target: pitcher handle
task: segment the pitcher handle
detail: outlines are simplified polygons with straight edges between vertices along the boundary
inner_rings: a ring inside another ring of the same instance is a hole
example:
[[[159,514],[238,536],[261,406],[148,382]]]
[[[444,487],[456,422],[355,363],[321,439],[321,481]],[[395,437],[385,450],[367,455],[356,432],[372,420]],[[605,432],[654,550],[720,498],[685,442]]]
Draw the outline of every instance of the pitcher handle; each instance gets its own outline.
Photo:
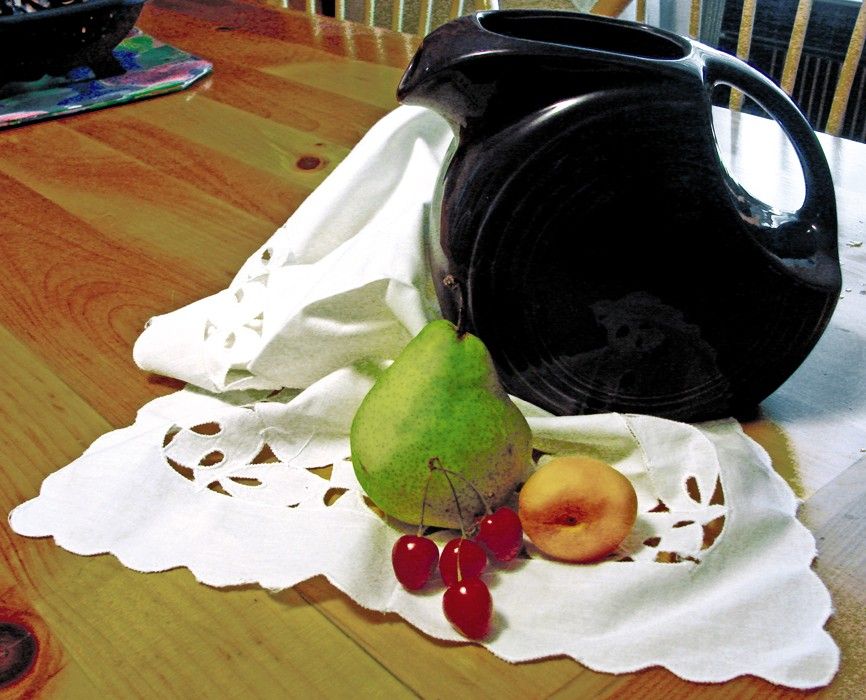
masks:
[[[838,255],[835,191],[827,160],[814,131],[792,100],[768,78],[744,62],[720,51],[705,51],[704,56],[704,83],[710,90],[718,83],[727,84],[740,90],[751,97],[780,125],[794,147],[802,169],[805,183],[805,197],[801,207],[784,218],[778,233],[787,237],[808,236],[822,252]],[[761,220],[772,221],[777,213],[755,198],[751,197],[750,206],[762,209],[765,215]],[[776,239],[783,251],[795,242],[786,242]]]

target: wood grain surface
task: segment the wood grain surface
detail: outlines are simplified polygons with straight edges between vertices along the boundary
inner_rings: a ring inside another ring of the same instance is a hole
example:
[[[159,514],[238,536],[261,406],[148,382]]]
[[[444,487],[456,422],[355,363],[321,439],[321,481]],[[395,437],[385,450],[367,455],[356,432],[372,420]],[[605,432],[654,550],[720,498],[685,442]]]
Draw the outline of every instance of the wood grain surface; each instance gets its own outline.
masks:
[[[396,106],[394,89],[418,42],[414,37],[293,12],[250,0],[151,0],[138,25],[160,39],[213,61],[214,74],[186,91],[130,105],[0,132],[0,370],[0,511],[5,513],[36,494],[44,477],[73,460],[103,432],[131,424],[140,405],[178,388],[178,382],[145,374],[133,365],[131,349],[146,320],[223,289],[244,260],[294,211],[379,117]],[[810,693],[781,688],[750,676],[715,686],[688,683],[659,668],[622,676],[594,672],[567,658],[508,665],[479,646],[433,641],[397,617],[364,610],[319,577],[274,595],[257,587],[216,589],[200,585],[186,569],[144,575],[126,568],[111,556],[77,557],[48,540],[18,537],[0,520],[0,622],[16,623],[39,642],[33,667],[16,683],[0,690],[3,698],[186,697],[302,697],[641,698],[856,697],[866,685],[863,654],[866,511],[866,461],[821,471],[820,458],[794,464],[779,430],[766,418],[748,428],[774,455],[786,479],[808,484],[802,516],[819,541],[818,571],[833,593],[836,614],[828,627],[843,649],[842,671],[830,687]],[[866,206],[866,146],[826,140],[840,194],[840,227],[845,237],[861,237]]]

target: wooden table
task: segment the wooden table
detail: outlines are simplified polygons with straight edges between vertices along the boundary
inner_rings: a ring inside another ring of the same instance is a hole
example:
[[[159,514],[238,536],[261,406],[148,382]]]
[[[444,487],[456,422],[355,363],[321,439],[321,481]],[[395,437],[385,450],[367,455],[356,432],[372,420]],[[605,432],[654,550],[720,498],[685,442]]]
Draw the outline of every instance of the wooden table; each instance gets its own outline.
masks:
[[[162,40],[214,61],[215,74],[188,91],[118,108],[0,132],[0,360],[4,379],[0,392],[0,512],[36,495],[43,477],[74,459],[100,434],[131,423],[139,406],[178,387],[176,382],[143,374],[132,362],[131,347],[146,320],[224,288],[240,265],[292,212],[380,116],[395,106],[394,88],[417,43],[413,37],[295,13],[247,0],[152,0],[138,25]],[[113,556],[79,557],[48,541],[17,537],[2,519],[0,526],[0,621],[22,621],[34,631],[40,647],[34,667],[4,697],[232,696],[471,697],[794,697],[802,695],[750,677],[713,687],[687,683],[659,668],[620,677],[593,672],[566,657],[510,666],[479,647],[432,641],[395,616],[364,611],[321,578],[274,595],[253,586],[218,590],[198,584],[186,569],[146,575],[124,568]],[[801,515],[819,539],[817,569],[833,593],[837,613],[828,626],[844,653],[840,676],[819,694],[849,699],[866,687],[862,647],[866,570],[866,462],[839,455],[824,465],[821,450],[832,450],[833,434],[803,457],[791,456],[784,430],[766,417],[747,427],[774,455],[780,470],[807,500]],[[840,193],[840,239],[857,245],[866,212],[866,145],[827,139],[826,144]],[[731,125],[732,151],[746,156],[763,129],[744,117]],[[863,295],[866,275],[856,264],[846,270],[846,286]],[[782,413],[797,402],[785,399],[771,406]],[[862,424],[845,428],[856,439]]]

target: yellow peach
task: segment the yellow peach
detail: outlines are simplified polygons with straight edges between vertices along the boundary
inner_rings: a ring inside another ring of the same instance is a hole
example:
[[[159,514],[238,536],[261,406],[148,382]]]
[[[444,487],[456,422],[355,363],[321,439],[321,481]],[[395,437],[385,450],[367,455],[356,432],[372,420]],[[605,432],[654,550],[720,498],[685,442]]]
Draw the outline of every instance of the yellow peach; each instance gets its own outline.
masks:
[[[637,513],[637,496],[629,479],[606,462],[584,456],[565,456],[551,459],[531,475],[519,492],[519,516],[525,534],[538,549],[551,557],[572,562],[590,562],[600,559],[616,549],[633,528]]]

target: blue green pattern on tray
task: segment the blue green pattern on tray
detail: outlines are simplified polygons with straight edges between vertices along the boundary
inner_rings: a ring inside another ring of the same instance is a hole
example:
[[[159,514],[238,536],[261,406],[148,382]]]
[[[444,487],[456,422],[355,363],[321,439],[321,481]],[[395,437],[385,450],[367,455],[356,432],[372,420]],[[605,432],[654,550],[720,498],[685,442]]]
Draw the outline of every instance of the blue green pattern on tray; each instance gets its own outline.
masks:
[[[121,75],[97,79],[89,68],[83,67],[74,70],[62,77],[46,76],[37,81],[8,83],[0,86],[0,129],[31,122],[129,102],[184,89],[213,69],[211,63],[163,43],[135,28],[113,51],[114,56],[124,71]]]

